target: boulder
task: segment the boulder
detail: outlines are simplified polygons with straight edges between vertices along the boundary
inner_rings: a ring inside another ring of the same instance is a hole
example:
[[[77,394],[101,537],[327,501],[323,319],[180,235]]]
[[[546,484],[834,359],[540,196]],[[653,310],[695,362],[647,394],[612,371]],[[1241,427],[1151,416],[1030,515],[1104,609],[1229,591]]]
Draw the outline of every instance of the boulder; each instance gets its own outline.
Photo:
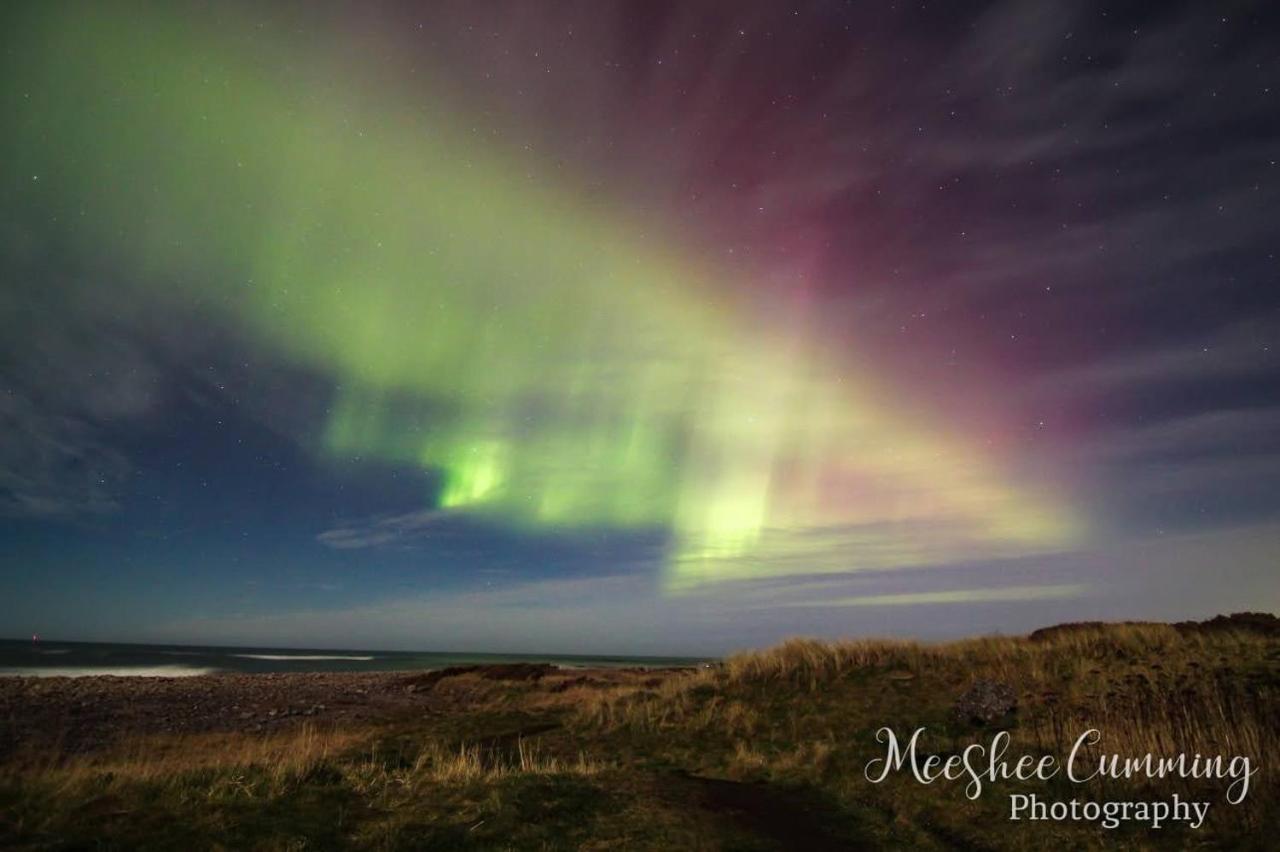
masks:
[[[986,725],[1002,720],[1014,713],[1017,707],[1017,694],[1013,687],[1005,683],[989,680],[978,680],[958,698],[952,708],[952,715],[957,721],[971,724]]]

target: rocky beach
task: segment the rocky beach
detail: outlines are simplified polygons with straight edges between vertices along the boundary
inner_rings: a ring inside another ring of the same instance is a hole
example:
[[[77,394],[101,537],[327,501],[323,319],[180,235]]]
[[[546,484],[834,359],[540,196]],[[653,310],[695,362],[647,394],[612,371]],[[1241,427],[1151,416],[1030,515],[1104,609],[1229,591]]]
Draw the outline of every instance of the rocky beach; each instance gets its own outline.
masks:
[[[184,677],[127,677],[108,675],[76,677],[0,677],[0,757],[52,749],[67,753],[81,753],[104,748],[133,735],[232,732],[251,734],[282,732],[309,722],[324,727],[399,723],[459,712],[508,686],[549,697],[573,688],[605,689],[642,682],[655,686],[676,669],[563,669],[547,664],[517,663],[450,667],[433,671],[242,674],[225,673]]]

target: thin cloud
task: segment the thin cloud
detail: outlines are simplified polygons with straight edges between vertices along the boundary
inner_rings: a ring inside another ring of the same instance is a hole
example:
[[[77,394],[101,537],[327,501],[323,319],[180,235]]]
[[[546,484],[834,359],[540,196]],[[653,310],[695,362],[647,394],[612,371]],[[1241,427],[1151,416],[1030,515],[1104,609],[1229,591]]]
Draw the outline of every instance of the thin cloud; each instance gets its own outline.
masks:
[[[1227,329],[1202,340],[1166,344],[1125,352],[1100,360],[1044,374],[1033,384],[1033,395],[1045,398],[1068,396],[1080,397],[1097,396],[1127,391],[1136,388],[1264,375],[1276,370],[1278,360],[1267,335],[1251,324]]]
[[[434,509],[396,515],[380,517],[325,531],[316,536],[317,540],[328,547],[339,550],[354,550],[406,544],[429,535],[439,522],[451,516],[447,511]]]
[[[119,508],[118,492],[133,469],[126,457],[103,443],[93,425],[84,419],[47,410],[19,392],[0,393],[0,433],[5,437],[0,443],[0,514],[30,517],[66,517],[107,514]]]
[[[1020,586],[857,596],[807,601],[784,602],[773,605],[791,607],[863,607],[902,606],[1034,601],[1081,597],[1089,593],[1089,586],[1082,584],[1061,584],[1038,586]]]

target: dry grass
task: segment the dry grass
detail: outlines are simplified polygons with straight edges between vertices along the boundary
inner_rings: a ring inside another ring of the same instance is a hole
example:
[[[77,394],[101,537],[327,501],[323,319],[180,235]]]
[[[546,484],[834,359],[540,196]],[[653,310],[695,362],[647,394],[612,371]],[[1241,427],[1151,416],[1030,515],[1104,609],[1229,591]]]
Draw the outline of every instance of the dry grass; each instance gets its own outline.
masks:
[[[868,640],[837,642],[796,639],[763,651],[736,655],[719,667],[672,678],[656,690],[621,686],[586,699],[575,711],[578,726],[668,752],[710,774],[818,791],[874,824],[878,814],[894,815],[881,829],[888,845],[943,838],[942,845],[1030,849],[1035,843],[998,830],[1006,824],[1002,795],[988,796],[977,802],[911,781],[877,786],[862,783],[861,768],[880,752],[873,733],[886,724],[903,733],[926,726],[933,746],[952,754],[971,742],[988,742],[994,731],[952,714],[954,700],[979,679],[1008,683],[1017,694],[1017,712],[1008,720],[1012,753],[1066,756],[1083,731],[1099,729],[1103,742],[1084,751],[1089,764],[1102,753],[1126,756],[1248,755],[1256,769],[1280,748],[1280,641],[1257,632],[1180,630],[1168,625],[1129,624],[1071,628],[1030,637],[993,637],[938,644]],[[1265,771],[1255,782],[1246,805],[1212,826],[1214,842],[1230,847],[1267,825],[1268,814],[1280,810],[1280,788]],[[1222,796],[1213,783],[1173,778],[1154,781],[1137,777],[1106,782],[1107,796],[1135,799],[1178,792],[1202,798]],[[1060,827],[1062,845],[1093,848],[1092,826]],[[904,842],[906,826],[924,831]]]
[[[265,736],[233,733],[168,736],[135,737],[108,751],[81,755],[65,755],[54,751],[38,757],[30,755],[17,758],[6,766],[9,772],[29,778],[42,778],[71,786],[89,779],[114,779],[143,782],[174,781],[191,772],[218,772],[253,768],[268,770],[270,777],[281,780],[304,776],[322,763],[367,741],[371,734],[342,730],[324,730],[308,725],[294,730]]]
[[[797,638],[765,651],[734,655],[725,664],[725,674],[727,683],[770,683],[795,687],[810,692],[816,691],[823,685],[852,671],[872,667],[894,666],[917,667],[929,651],[917,643],[888,640],[865,640],[834,642]]]
[[[382,740],[383,733],[373,728],[359,732],[304,730],[269,737],[233,735],[138,739],[113,753],[7,766],[0,787],[0,846],[7,835],[22,837],[39,847],[51,838],[64,838],[71,848],[88,848],[110,836],[110,848],[417,848],[421,833],[439,832],[433,848],[454,844],[458,822],[491,825],[490,833],[544,830],[521,819],[519,789],[548,789],[559,799],[581,797],[610,766],[579,751],[571,756],[552,753],[538,742],[519,739],[507,746],[426,738],[411,742],[412,755]],[[233,831],[237,839],[208,843]]]
[[[195,792],[210,798],[279,796],[324,768],[340,774],[350,788],[376,801],[437,784],[483,784],[518,775],[595,775],[607,766],[580,752],[570,760],[546,753],[538,743],[518,738],[513,749],[504,751],[471,743],[449,745],[435,740],[422,744],[413,761],[403,766],[399,755],[372,743],[373,732],[323,731],[307,726],[295,731],[266,737],[235,734],[137,738],[113,752],[86,756],[52,757],[42,763],[8,764],[10,777],[58,796],[92,788],[99,791],[142,783]]]
[[[1037,641],[1024,637],[986,637],[939,644],[924,644],[908,641],[867,639],[837,642],[795,638],[768,650],[739,654],[726,661],[725,672],[729,683],[785,683],[811,692],[846,674],[869,668],[895,668],[914,673],[940,666],[972,667],[995,679],[1030,678],[1038,680],[1057,679],[1097,659],[1140,659],[1172,652],[1187,657],[1202,657],[1209,651],[1226,647],[1256,647],[1258,641],[1251,634],[1223,631],[1216,633],[1186,633],[1164,624],[1118,624],[1059,631]]]
[[[710,697],[714,702],[717,679],[711,670],[700,670],[671,677],[654,689],[635,685],[622,685],[581,695],[572,709],[572,720],[584,727],[608,730],[631,726],[646,729],[655,729],[683,723],[695,705],[693,698],[702,690],[710,691]]]
[[[631,728],[649,731],[680,729],[711,731],[746,738],[787,725],[788,719],[767,716],[760,703],[770,695],[804,693],[816,696],[796,703],[798,715],[812,712],[811,702],[834,689],[852,689],[849,680],[876,674],[900,681],[913,706],[945,711],[945,701],[976,679],[1009,682],[1019,694],[1020,717],[1014,741],[1046,751],[1062,753],[1082,731],[1094,726],[1104,732],[1106,749],[1128,754],[1223,753],[1259,756],[1280,753],[1280,725],[1274,716],[1278,701],[1273,644],[1245,631],[1189,632],[1158,624],[1125,624],[1062,630],[1040,639],[993,637],[933,645],[880,639],[834,642],[795,638],[771,649],[733,656],[721,668],[670,679],[656,690],[621,687],[587,697],[576,710],[579,722],[609,729]],[[739,748],[740,764],[754,762]]]
[[[556,775],[593,776],[607,768],[606,764],[592,759],[583,752],[568,760],[544,753],[538,743],[520,739],[509,754],[494,751],[475,744],[461,744],[453,748],[437,742],[429,743],[410,765],[400,767],[391,765],[374,751],[366,759],[344,765],[343,772],[350,786],[363,795],[384,796],[389,792],[411,793],[424,785],[489,783],[515,775],[552,776]]]

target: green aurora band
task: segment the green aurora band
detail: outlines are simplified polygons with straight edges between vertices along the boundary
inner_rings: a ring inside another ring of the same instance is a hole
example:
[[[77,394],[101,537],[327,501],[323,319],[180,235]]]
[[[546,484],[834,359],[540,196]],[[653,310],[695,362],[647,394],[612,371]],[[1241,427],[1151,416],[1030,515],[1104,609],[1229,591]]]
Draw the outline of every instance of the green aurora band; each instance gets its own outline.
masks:
[[[132,271],[135,298],[172,301],[231,325],[260,346],[333,380],[334,395],[318,450],[334,458],[374,458],[439,471],[443,490],[424,497],[424,506],[475,513],[512,528],[662,528],[672,533],[664,586],[672,592],[722,580],[953,562],[1054,551],[1081,534],[1080,523],[1066,507],[1015,484],[966,444],[898,416],[847,366],[824,356],[802,313],[753,329],[714,295],[727,289],[724,273],[637,235],[634,224],[544,177],[550,172],[478,137],[458,111],[369,73],[359,80],[333,72],[333,45],[257,43],[144,10],[128,18],[85,8],[34,7],[12,30],[3,86],[6,114],[15,117],[3,149],[33,180],[15,191],[51,240]]]

